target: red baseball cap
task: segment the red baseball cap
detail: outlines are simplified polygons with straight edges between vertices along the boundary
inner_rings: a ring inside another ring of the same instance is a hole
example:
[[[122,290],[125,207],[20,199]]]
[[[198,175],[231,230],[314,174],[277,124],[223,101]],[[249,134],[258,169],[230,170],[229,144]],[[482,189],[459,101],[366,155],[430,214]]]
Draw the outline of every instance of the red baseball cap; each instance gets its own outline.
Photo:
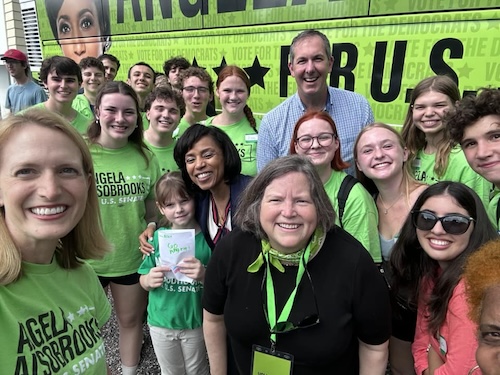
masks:
[[[11,59],[16,60],[23,62],[27,62],[27,57],[22,51],[15,49],[8,49],[1,58],[1,60]]]

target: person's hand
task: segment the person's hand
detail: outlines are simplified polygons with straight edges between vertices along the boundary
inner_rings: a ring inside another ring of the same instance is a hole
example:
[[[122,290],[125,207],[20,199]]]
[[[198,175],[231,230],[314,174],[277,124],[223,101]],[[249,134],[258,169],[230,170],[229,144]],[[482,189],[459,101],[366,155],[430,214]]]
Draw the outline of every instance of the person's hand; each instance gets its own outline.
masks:
[[[153,225],[148,225],[148,227],[141,233],[139,237],[140,245],[139,249],[141,253],[147,256],[154,252],[154,248],[148,241],[148,240],[152,240],[154,234],[155,228]]]
[[[144,278],[143,285],[147,290],[154,289],[159,287],[163,284],[164,278],[164,273],[171,271],[170,267],[166,266],[158,266],[150,269],[150,271]]]
[[[178,265],[180,272],[189,277],[195,280],[202,282],[204,281],[205,273],[205,268],[197,258],[193,257],[189,257],[182,260]]]

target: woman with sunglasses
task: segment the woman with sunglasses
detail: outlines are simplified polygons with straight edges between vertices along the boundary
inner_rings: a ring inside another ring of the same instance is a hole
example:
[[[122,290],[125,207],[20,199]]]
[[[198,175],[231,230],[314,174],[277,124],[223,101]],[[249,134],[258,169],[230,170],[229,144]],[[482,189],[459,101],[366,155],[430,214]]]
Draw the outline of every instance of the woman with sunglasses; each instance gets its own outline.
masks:
[[[475,365],[475,353],[477,345],[475,324],[469,319],[462,274],[467,258],[484,243],[498,236],[488,217],[483,205],[475,192],[461,183],[446,181],[428,187],[419,197],[402,227],[399,238],[394,247],[391,257],[391,264],[393,271],[393,287],[395,291],[408,290],[409,303],[418,306],[416,330],[412,350],[415,362],[416,373],[425,375],[458,374],[467,374]]]
[[[384,375],[386,369],[390,331],[390,306],[387,288],[377,268],[363,246],[346,232],[334,224],[334,211],[315,168],[307,159],[296,154],[271,161],[249,184],[242,197],[235,220],[238,227],[218,242],[206,271],[203,299],[204,315],[203,326],[212,375],[226,374],[226,331],[229,339],[240,374],[260,373],[279,374],[312,375],[340,374],[345,375]],[[281,370],[270,364],[277,358],[283,360]]]
[[[336,213],[336,223],[357,239],[368,251],[376,263],[382,263],[380,244],[377,228],[378,218],[377,208],[373,199],[360,182],[354,184],[348,193],[341,188],[349,177],[343,170],[350,165],[343,161],[341,155],[341,146],[335,123],[327,112],[314,110],[305,113],[297,122],[294,129],[290,145],[290,154],[298,154],[307,157],[314,166],[319,175]],[[340,199],[346,199],[343,209],[339,211]]]

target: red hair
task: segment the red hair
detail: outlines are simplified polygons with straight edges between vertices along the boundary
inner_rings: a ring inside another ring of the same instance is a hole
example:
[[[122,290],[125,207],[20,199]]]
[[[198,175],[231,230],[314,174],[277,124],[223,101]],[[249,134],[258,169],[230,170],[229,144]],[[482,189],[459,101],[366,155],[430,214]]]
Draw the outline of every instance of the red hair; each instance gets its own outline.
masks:
[[[219,89],[221,83],[227,78],[231,76],[235,76],[241,79],[244,83],[246,87],[248,92],[248,96],[250,96],[251,87],[251,83],[247,74],[242,69],[235,65],[227,65],[220,71],[216,83],[216,88]],[[258,133],[256,121],[250,108],[248,105],[245,105],[244,110],[243,110],[251,126],[257,134]]]
[[[297,122],[295,126],[290,144],[290,154],[296,154],[295,148],[297,137],[298,131],[301,125],[305,122],[314,119],[322,120],[326,122],[330,125],[335,138],[338,139],[338,134],[335,123],[331,117],[327,112],[323,111],[314,110],[310,110],[300,117]],[[349,167],[349,164],[343,161],[341,155],[341,145],[339,139],[339,146],[336,151],[331,162],[331,167],[333,170],[340,171]]]

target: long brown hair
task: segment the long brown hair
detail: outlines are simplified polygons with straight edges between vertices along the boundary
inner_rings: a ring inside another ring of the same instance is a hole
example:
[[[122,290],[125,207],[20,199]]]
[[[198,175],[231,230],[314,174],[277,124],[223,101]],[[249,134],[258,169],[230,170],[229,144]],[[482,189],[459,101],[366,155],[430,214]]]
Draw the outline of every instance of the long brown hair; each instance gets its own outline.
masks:
[[[457,85],[450,77],[443,75],[439,75],[426,78],[418,83],[412,92],[408,109],[402,131],[402,136],[409,151],[409,164],[411,165],[415,159],[418,152],[426,146],[425,134],[413,124],[413,107],[416,99],[428,92],[432,91],[446,95],[454,107],[456,102],[460,100],[460,93]],[[454,145],[447,134],[446,134],[438,144],[437,147],[434,170],[438,176],[442,176],[446,170],[448,163],[449,155]]]
[[[143,140],[143,123],[137,95],[133,89],[127,84],[121,81],[113,81],[105,83],[97,95],[95,105],[96,112],[100,109],[102,98],[108,94],[118,93],[132,98],[136,109],[137,117],[137,125],[132,134],[128,137],[128,141],[134,145],[146,161],[146,165],[149,166],[150,159],[146,153],[147,147]],[[99,119],[95,118],[88,127],[87,136],[91,143],[98,144],[98,139],[101,133],[101,126],[99,122]]]

